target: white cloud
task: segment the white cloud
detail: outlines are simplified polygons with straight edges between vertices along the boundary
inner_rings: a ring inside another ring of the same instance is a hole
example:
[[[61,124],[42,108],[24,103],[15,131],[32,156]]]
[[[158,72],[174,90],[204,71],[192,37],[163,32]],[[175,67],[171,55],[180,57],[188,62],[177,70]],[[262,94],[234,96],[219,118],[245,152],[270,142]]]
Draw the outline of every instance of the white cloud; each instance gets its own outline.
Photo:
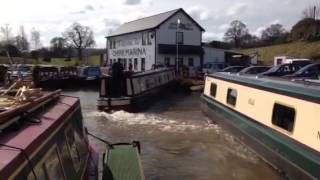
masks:
[[[193,17],[198,21],[200,25],[206,29],[203,38],[205,40],[216,39],[221,40],[227,28],[232,20],[238,19],[244,22],[253,34],[259,34],[264,27],[268,27],[271,23],[280,22],[286,29],[290,29],[301,17],[301,10],[310,4],[314,3],[314,0],[285,0],[281,1],[275,0],[260,1],[252,0],[230,0],[226,1],[214,0],[163,0],[159,1],[151,0],[130,0],[134,5],[129,5],[125,3],[128,0],[89,0],[75,0],[30,0],[26,1],[16,0],[9,0],[1,2],[0,10],[0,27],[9,23],[13,30],[12,33],[16,34],[20,25],[24,25],[26,33],[29,33],[32,27],[40,30],[43,45],[49,45],[50,39],[56,36],[60,36],[62,32],[74,22],[79,22],[92,28],[95,33],[95,38],[97,42],[97,47],[105,47],[105,41],[104,36],[106,36],[110,30],[117,28],[120,24],[128,21],[178,8],[184,8]]]
[[[203,8],[199,6],[196,6],[192,7],[186,10],[191,16],[197,20],[203,21],[208,19],[210,15],[210,13],[208,9]]]
[[[127,5],[136,5],[141,3],[141,0],[126,0],[125,3]]]
[[[228,9],[227,8],[226,15],[231,16],[237,15],[244,12],[248,7],[248,4],[243,2],[235,4]]]

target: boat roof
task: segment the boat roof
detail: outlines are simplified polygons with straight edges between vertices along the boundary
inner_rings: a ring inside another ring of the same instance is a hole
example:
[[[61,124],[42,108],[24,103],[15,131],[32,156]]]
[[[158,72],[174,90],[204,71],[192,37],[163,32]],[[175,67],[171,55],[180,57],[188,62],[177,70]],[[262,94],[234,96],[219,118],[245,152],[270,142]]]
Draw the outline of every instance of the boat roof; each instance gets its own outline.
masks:
[[[56,129],[62,125],[66,120],[67,115],[71,113],[77,109],[80,105],[79,99],[74,97],[60,95],[60,98],[58,103],[48,110],[38,113],[36,118],[42,122],[35,124],[30,123],[26,123],[22,125],[18,130],[0,134],[0,178],[8,179],[16,169],[18,164],[23,164],[26,160],[25,155],[24,157],[23,152],[13,148],[5,147],[8,146],[14,147],[22,149],[28,157],[32,158],[34,154],[33,154],[37,149],[39,147],[54,133]]]
[[[320,104],[320,84],[316,83],[308,82],[302,81],[304,82],[294,82],[289,80],[277,78],[262,77],[254,76],[243,76],[234,74],[226,73],[214,73],[207,76],[227,81],[234,83],[251,87],[258,89],[270,91],[280,94],[297,98],[313,102]]]

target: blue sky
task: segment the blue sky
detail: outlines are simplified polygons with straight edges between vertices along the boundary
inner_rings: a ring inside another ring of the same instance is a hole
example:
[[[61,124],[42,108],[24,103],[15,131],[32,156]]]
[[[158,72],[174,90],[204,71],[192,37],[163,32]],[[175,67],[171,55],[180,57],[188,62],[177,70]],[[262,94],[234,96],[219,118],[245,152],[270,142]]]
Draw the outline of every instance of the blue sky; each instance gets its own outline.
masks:
[[[49,43],[50,39],[56,36],[60,36],[62,32],[74,22],[78,22],[84,25],[90,26],[94,31],[97,44],[96,47],[105,48],[105,41],[104,37],[112,30],[116,28],[122,23],[147,16],[178,8],[183,8],[204,27],[206,31],[203,36],[204,41],[215,40],[221,40],[231,21],[237,19],[243,21],[248,27],[251,33],[258,35],[265,28],[271,24],[276,23],[281,23],[288,31],[302,16],[302,11],[305,7],[315,4],[317,0],[265,0],[261,1],[257,0],[89,0],[30,0],[26,1],[16,0],[1,2],[0,11],[0,27],[9,24],[13,31],[13,35],[16,34],[20,25],[24,25],[25,29],[28,34],[33,26],[40,31],[42,44],[46,47]]]

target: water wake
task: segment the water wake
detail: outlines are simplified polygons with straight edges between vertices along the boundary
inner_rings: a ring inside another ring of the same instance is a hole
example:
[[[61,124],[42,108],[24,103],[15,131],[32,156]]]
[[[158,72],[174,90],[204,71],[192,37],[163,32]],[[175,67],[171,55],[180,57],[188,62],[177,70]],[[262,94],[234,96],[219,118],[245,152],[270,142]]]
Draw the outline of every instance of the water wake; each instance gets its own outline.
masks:
[[[162,131],[169,131],[171,132],[193,130],[201,130],[218,129],[218,126],[216,125],[205,122],[194,123],[180,122],[176,120],[165,118],[154,114],[136,113],[130,113],[123,111],[117,111],[115,112],[109,113],[101,112],[97,112],[96,111],[95,116],[99,117],[103,117],[110,121],[117,123],[121,125],[138,125],[153,126],[157,128]]]

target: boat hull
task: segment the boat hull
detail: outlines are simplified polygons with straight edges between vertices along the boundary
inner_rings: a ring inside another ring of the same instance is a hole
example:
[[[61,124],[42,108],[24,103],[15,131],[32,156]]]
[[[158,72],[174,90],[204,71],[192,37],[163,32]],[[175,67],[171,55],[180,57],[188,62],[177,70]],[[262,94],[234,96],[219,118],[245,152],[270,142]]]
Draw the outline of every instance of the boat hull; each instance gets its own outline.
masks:
[[[202,94],[201,99],[201,106],[203,113],[224,129],[230,132],[239,140],[245,144],[254,151],[265,161],[272,166],[278,169],[291,179],[304,180],[316,179],[320,178],[320,171],[318,170],[320,166],[319,162],[313,161],[312,156],[307,157],[305,154],[297,151],[292,147],[286,146],[286,143],[280,141],[282,140],[274,137],[280,137],[281,135],[265,127],[245,116]],[[312,154],[312,152],[308,152],[307,154]],[[296,165],[298,161],[300,165]],[[314,154],[316,157],[316,152]]]
[[[157,100],[161,98],[164,94],[165,95],[178,87],[178,85],[177,81],[173,81],[169,83],[159,87],[157,87],[137,95],[131,97],[131,96],[126,97],[114,98],[99,98],[98,101],[97,106],[100,111],[105,111],[107,112],[115,110],[123,110],[129,112],[137,112],[145,110]]]

